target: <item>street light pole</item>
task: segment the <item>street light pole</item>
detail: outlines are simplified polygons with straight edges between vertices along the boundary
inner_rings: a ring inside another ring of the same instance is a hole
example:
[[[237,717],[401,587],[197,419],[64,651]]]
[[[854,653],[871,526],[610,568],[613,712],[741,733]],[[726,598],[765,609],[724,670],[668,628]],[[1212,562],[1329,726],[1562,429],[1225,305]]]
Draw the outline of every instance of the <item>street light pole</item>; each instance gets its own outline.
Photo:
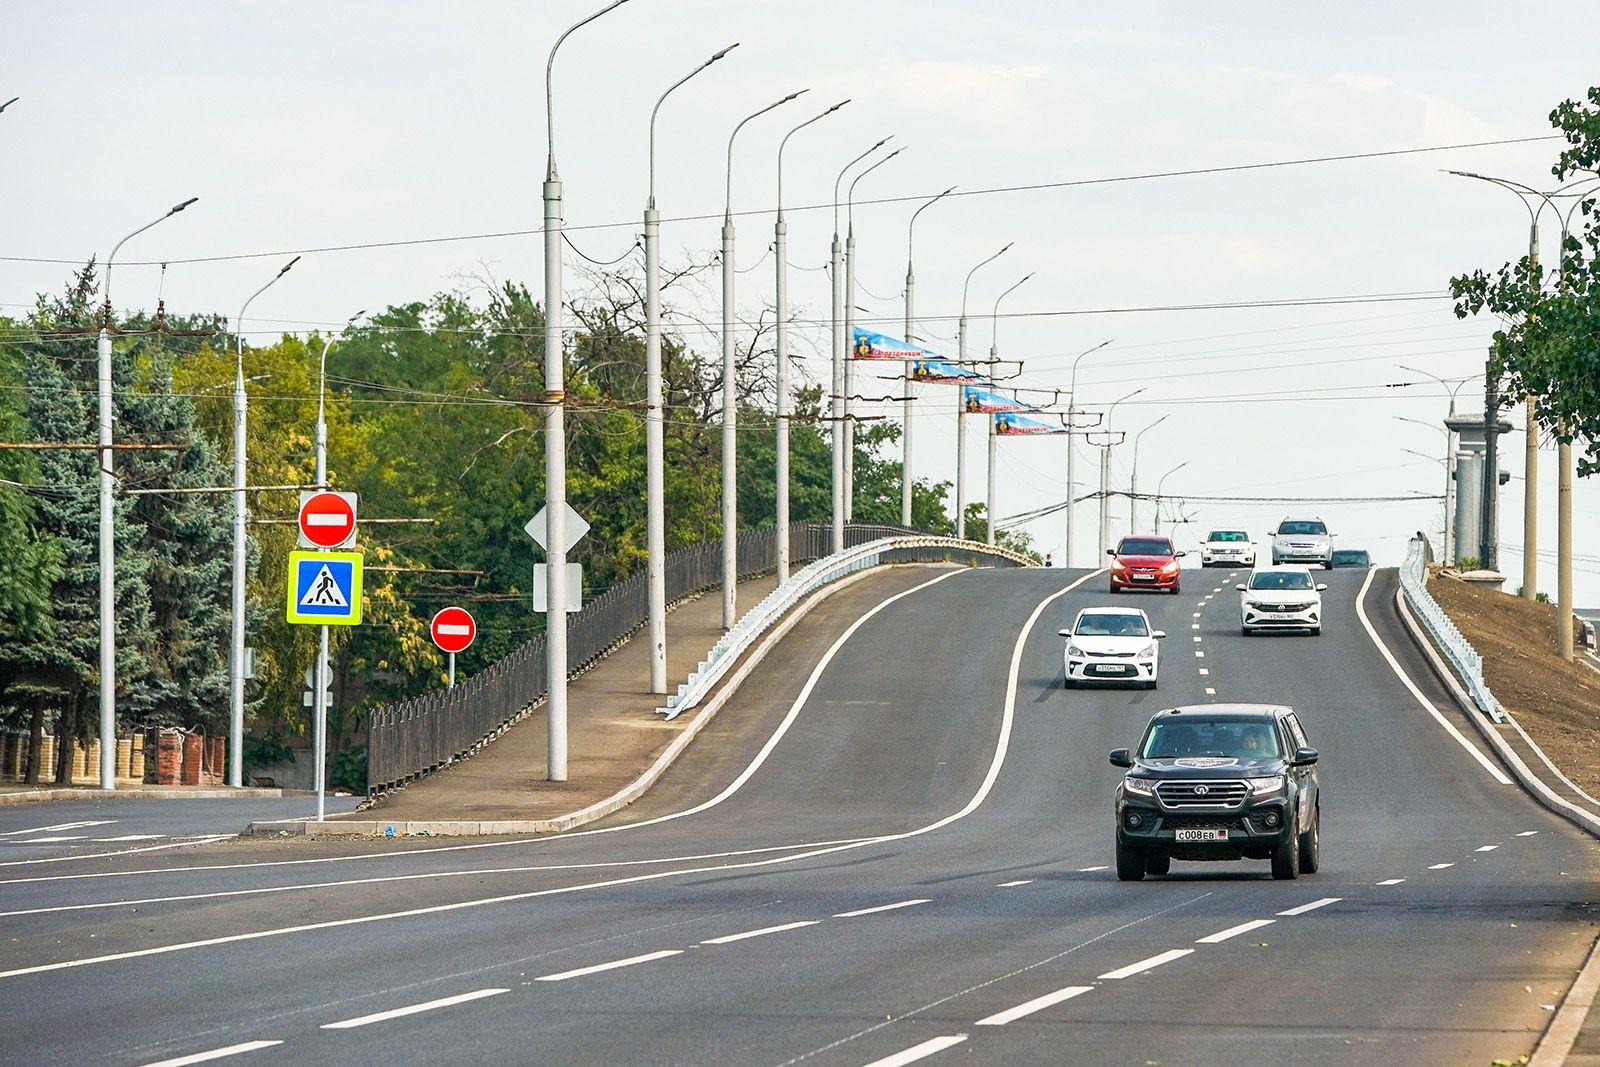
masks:
[[[1454,452],[1454,434],[1447,422],[1443,429],[1445,440],[1444,464],[1445,468],[1444,519],[1441,550],[1445,562],[1453,563],[1456,557],[1452,553],[1453,538],[1451,529],[1453,510],[1454,482],[1452,467]],[[1428,374],[1439,381],[1449,391],[1450,399],[1448,417],[1455,417],[1456,394],[1465,381],[1459,382],[1453,391],[1444,380]],[[1395,416],[1396,420],[1436,429],[1441,428],[1425,421],[1402,416]],[[1401,364],[1402,369],[1418,373],[1427,373]]]
[[[783,155],[789,139],[801,130],[838,110],[851,101],[846,99],[792,128],[781,140],[777,155],[777,209],[774,244],[776,263],[776,334],[775,338],[776,378],[775,448],[776,510],[775,521],[777,581],[780,585],[788,579],[791,553],[789,530],[790,515],[789,430],[790,409],[789,405],[788,364],[787,228],[783,210]]]
[[[997,456],[997,440],[994,419],[991,415],[987,420],[988,442],[987,494],[986,501],[986,544],[993,546],[996,542],[997,484],[996,462]],[[1031,272],[1002,293],[995,300],[991,317],[991,338],[990,359],[992,363],[998,360],[997,331],[999,306],[1003,299],[1035,275]]]
[[[1110,453],[1114,443],[1120,443],[1121,438],[1116,442],[1111,441],[1109,433],[1111,415],[1117,405],[1124,401],[1145,391],[1145,388],[1141,387],[1115,400],[1107,409],[1102,425],[1102,430],[1107,432],[1107,440],[1102,446],[1099,520],[1099,556],[1103,557],[1108,547],[1109,535],[1110,461]]]
[[[901,525],[908,527],[912,525],[913,479],[912,447],[915,386],[912,362],[906,361],[904,365],[904,387],[902,443],[903,447],[901,501]],[[908,224],[908,250],[904,300],[904,340],[908,346],[914,345],[914,294],[915,282],[913,260],[914,229],[917,218],[923,211],[954,191],[956,187],[952,186],[919,206],[912,214]]]
[[[1137,535],[1138,464],[1139,444],[1143,434],[1155,428],[1167,419],[1170,415],[1164,415],[1136,433],[1134,437],[1132,465],[1130,475],[1129,530],[1129,536]]]
[[[1066,544],[1064,554],[1064,566],[1072,567],[1074,555],[1074,517],[1077,488],[1075,477],[1075,437],[1077,433],[1075,424],[1076,406],[1076,377],[1078,366],[1083,358],[1110,343],[1109,340],[1078,355],[1072,364],[1069,388],[1067,423],[1068,437],[1067,464]]]
[[[561,255],[562,227],[562,187],[555,156],[553,110],[553,63],[560,46],[572,33],[628,1],[616,0],[572,25],[557,38],[548,54],[546,70],[547,169],[542,189],[544,272],[544,348],[546,496],[546,566],[547,778],[552,781],[568,780],[567,702],[567,665],[566,500],[566,463],[564,409],[564,369]]]
[[[114,246],[106,262],[102,322],[97,341],[98,462],[99,674],[100,789],[110,791],[115,789],[116,748],[115,723],[116,668],[115,663],[115,514],[113,370],[113,349],[110,331],[112,312],[110,282],[115,256],[124,243],[192,205],[199,198],[191,198],[171,208],[160,217],[122,237]]]
[[[956,389],[957,413],[956,500],[956,537],[965,539],[966,490],[965,485],[966,447],[965,429],[966,411],[963,402],[963,386]],[[968,362],[967,339],[968,328],[967,305],[970,283],[977,270],[1001,256],[1013,246],[1015,242],[1010,242],[995,253],[977,263],[968,273],[964,282],[961,313],[958,323],[958,363],[965,368]],[[992,417],[989,429],[992,434]]]
[[[853,385],[856,246],[853,228],[853,195],[856,184],[872,171],[885,164],[906,149],[902,146],[863,170],[852,180],[847,193],[847,235],[845,259],[845,293],[846,335],[849,351],[844,367],[845,416],[844,455],[844,510],[846,522],[853,522],[854,484],[854,442]]]
[[[1190,461],[1186,460],[1169,470],[1158,479],[1157,490],[1155,496],[1155,533],[1159,533],[1161,522],[1160,506],[1163,498],[1163,489],[1166,478],[1177,471],[1188,465]]]
[[[755,111],[737,123],[729,137],[727,151],[724,220],[722,230],[722,340],[723,366],[722,397],[722,625],[725,630],[732,628],[736,620],[737,543],[737,371],[734,329],[735,271],[735,233],[731,210],[731,179],[734,142],[739,132],[748,122],[794,99],[808,90],[800,90]]]
[[[644,214],[646,265],[646,351],[647,549],[648,617],[651,693],[662,694],[667,691],[664,553],[664,420],[661,348],[660,258],[659,254],[660,218],[655,199],[655,133],[657,116],[663,103],[670,94],[738,46],[737,41],[714,54],[663,92],[652,109],[649,127],[648,146],[649,194]]]

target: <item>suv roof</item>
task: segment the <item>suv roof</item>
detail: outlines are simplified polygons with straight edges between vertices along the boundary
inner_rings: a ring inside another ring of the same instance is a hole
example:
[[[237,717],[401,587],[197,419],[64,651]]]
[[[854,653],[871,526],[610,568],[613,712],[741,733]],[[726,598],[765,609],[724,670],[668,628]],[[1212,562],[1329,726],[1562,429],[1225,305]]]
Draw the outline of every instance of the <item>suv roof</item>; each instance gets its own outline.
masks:
[[[1284,563],[1257,567],[1254,573],[1277,572],[1286,572],[1311,573],[1311,567],[1306,564],[1290,564]]]
[[[1184,714],[1199,714],[1203,713],[1225,715],[1231,718],[1249,718],[1272,719],[1291,713],[1293,709],[1284,705],[1252,703],[1219,703],[1217,704],[1187,705],[1163,710],[1155,717]]]
[[[1079,610],[1077,618],[1090,613],[1096,614],[1123,615],[1147,617],[1145,612],[1141,609],[1127,606],[1091,606]]]

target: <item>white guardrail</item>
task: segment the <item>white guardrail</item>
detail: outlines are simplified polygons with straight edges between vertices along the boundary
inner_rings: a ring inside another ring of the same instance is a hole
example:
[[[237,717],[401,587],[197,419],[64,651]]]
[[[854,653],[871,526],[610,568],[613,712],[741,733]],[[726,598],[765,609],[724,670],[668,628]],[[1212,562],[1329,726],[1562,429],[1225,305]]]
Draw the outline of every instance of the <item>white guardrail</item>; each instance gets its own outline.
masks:
[[[759,636],[815,590],[858,571],[880,565],[886,553],[903,549],[932,548],[987,555],[1026,567],[1033,562],[1027,556],[1002,547],[953,538],[927,535],[909,535],[883,538],[818,559],[798,571],[743,616],[722,637],[687,680],[657,713],[670,720],[697,705]]]
[[[1400,585],[1408,605],[1465,687],[1477,707],[1496,724],[1508,721],[1505,713],[1485,682],[1481,657],[1470,645],[1452,621],[1426,589],[1426,576],[1425,544],[1421,539],[1415,538],[1410,541],[1405,559],[1400,569]]]

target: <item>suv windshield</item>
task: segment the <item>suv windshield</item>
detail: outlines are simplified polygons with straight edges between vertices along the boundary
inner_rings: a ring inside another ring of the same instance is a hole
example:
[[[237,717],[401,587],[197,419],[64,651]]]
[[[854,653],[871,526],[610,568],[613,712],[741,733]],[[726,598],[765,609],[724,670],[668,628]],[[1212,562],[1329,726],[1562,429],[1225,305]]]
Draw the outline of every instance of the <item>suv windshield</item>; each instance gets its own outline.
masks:
[[[1075,636],[1138,637],[1145,637],[1150,634],[1144,618],[1138,615],[1106,613],[1104,614],[1086,614],[1079,617],[1074,632]]]
[[[1139,555],[1170,556],[1174,554],[1172,543],[1168,539],[1142,538],[1124,538],[1118,545],[1116,551],[1118,555]]]
[[[1263,571],[1252,575],[1248,587],[1253,590],[1295,590],[1306,591],[1314,589],[1314,584],[1309,573],[1286,571]]]
[[[1337,550],[1332,553],[1332,561],[1336,564],[1346,564],[1360,566],[1370,565],[1370,558],[1367,550]]]
[[[1189,757],[1225,757],[1243,759],[1280,756],[1281,752],[1276,731],[1271,723],[1258,719],[1202,719],[1186,716],[1163,717],[1151,725],[1139,753],[1146,759],[1163,759]]]
[[[1308,521],[1283,521],[1276,532],[1281,535],[1308,535],[1325,536],[1327,532],[1325,523],[1319,520],[1312,520]]]
[[[1248,542],[1248,536],[1246,532],[1240,531],[1224,530],[1226,531],[1212,531],[1206,539],[1210,542]]]

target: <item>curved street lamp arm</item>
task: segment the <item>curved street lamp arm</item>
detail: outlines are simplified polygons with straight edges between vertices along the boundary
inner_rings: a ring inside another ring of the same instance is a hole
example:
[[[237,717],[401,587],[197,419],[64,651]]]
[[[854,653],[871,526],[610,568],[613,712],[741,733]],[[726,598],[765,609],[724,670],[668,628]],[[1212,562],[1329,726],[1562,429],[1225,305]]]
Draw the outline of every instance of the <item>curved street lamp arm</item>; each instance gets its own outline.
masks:
[[[1014,246],[1014,240],[977,264],[969,271],[964,282],[961,317],[965,319],[970,281],[978,269],[1002,255]]]
[[[238,316],[235,320],[236,348],[239,374],[242,375],[243,322],[247,309],[252,302],[280,279],[298,262],[301,257],[296,256],[281,268],[276,275],[248,297],[242,306]]]
[[[841,169],[835,183],[833,195],[834,229],[835,235],[837,235],[838,225],[839,187],[846,173],[854,166],[893,139],[893,134],[882,139],[858,156],[853,159]]]
[[[801,130],[840,109],[851,101],[848,97],[793,128],[781,139],[777,157],[777,213],[781,220],[782,214],[783,197],[782,193],[783,183],[783,153],[788,141],[793,135]]]
[[[809,91],[809,89],[802,89],[770,104],[747,116],[736,125],[730,135],[727,150],[725,217],[731,218],[731,178],[734,141],[743,126],[758,117],[788,102]]]
[[[991,318],[992,332],[991,349],[997,348],[997,328],[999,307],[1004,298],[1034,276],[1035,272],[1031,272],[1016,283],[1004,291],[996,298]]]
[[[908,274],[912,258],[914,226],[918,216],[926,209],[956,190],[957,186],[952,186],[919,206],[913,213],[908,224]]]
[[[589,15],[571,26],[556,39],[548,55],[546,76],[547,128],[548,162],[547,167],[547,181],[558,180],[554,149],[553,108],[553,63],[557,52],[561,45],[573,32],[627,2],[629,0],[613,0],[607,6]]]
[[[107,258],[105,272],[105,308],[110,309],[110,290],[111,270],[117,253],[128,240],[148,230],[173,215],[183,211],[197,201],[199,197],[192,197],[168,209],[163,215],[131,232],[116,242]]]
[[[853,231],[853,195],[856,184],[869,173],[893,159],[907,148],[903,146],[866,168],[853,179],[849,187],[847,195],[847,227]]]
[[[653,107],[650,118],[648,139],[649,205],[652,209],[655,205],[655,132],[657,115],[663,103],[669,95],[688,81],[725,56],[740,44],[735,42],[714,54],[663,92]]]

